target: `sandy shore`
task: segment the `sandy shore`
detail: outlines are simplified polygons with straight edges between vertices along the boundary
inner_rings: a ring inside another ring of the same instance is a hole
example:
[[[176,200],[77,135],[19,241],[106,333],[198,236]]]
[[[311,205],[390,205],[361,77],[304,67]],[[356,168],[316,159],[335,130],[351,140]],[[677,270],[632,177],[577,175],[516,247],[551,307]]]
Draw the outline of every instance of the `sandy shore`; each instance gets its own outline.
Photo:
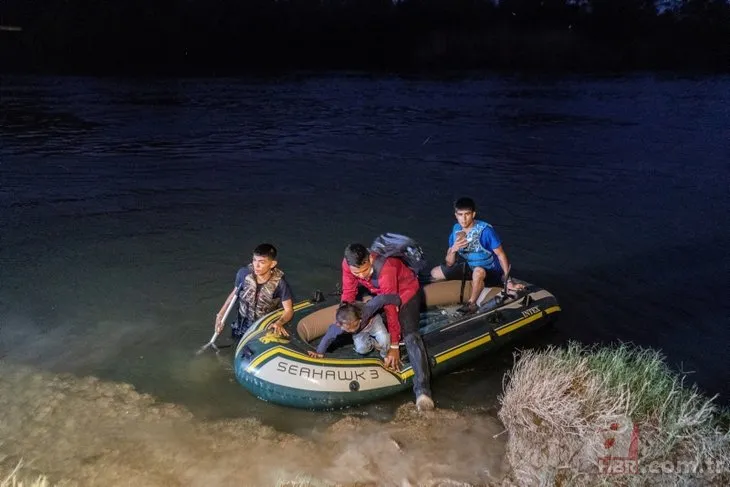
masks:
[[[492,438],[503,429],[494,415],[461,413],[441,410],[425,415],[417,413],[411,404],[400,407],[393,421],[382,423],[362,418],[348,417],[307,438],[281,433],[254,420],[245,418],[214,422],[199,420],[181,406],[159,403],[151,396],[138,393],[129,385],[67,375],[56,375],[0,361],[0,469],[5,475],[23,460],[22,475],[28,478],[44,473],[54,485],[202,486],[282,485],[299,480],[310,480],[312,485],[483,485],[502,483],[506,435]]]
[[[21,480],[46,475],[53,485],[206,486],[373,486],[610,485],[725,486],[730,479],[728,413],[669,368],[660,352],[626,346],[590,348],[571,343],[567,348],[522,352],[508,376],[498,416],[492,411],[456,412],[443,409],[420,415],[412,404],[401,405],[392,421],[384,422],[349,415],[323,430],[312,429],[306,437],[283,433],[250,418],[214,421],[197,418],[182,406],[162,403],[127,384],[100,381],[96,378],[51,374],[0,360],[0,483],[22,461]],[[636,468],[625,470],[627,458]]]

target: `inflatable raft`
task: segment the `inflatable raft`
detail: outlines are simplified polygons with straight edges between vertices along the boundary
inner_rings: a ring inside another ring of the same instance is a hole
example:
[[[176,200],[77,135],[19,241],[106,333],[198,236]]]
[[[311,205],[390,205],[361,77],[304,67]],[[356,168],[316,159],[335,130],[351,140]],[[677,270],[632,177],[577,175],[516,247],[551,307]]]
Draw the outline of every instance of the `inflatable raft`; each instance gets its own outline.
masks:
[[[293,320],[285,326],[291,337],[278,337],[266,328],[282,314],[281,309],[261,318],[249,328],[237,346],[234,361],[236,379],[247,389],[262,400],[293,407],[313,409],[333,409],[370,402],[410,388],[413,376],[405,346],[401,344],[401,356],[404,364],[398,372],[385,369],[377,350],[363,356],[354,351],[350,335],[344,334],[349,343],[335,342],[323,359],[313,358],[306,353],[313,350],[333,320],[338,303],[332,304],[313,299],[295,304]],[[525,282],[525,289],[513,294],[507,294],[500,288],[486,288],[478,301],[480,308],[476,314],[462,315],[456,311],[463,297],[470,294],[470,282],[447,281],[424,285],[426,309],[421,313],[420,330],[426,347],[433,377],[450,371],[530,330],[534,330],[555,319],[560,309],[555,296],[543,289]]]

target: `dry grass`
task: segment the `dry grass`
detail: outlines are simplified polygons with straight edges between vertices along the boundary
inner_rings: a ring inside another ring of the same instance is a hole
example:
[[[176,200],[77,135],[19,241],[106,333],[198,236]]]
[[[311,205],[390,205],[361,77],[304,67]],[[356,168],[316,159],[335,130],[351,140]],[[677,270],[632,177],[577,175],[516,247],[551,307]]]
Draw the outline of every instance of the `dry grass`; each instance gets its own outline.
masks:
[[[726,414],[694,387],[684,387],[683,378],[669,369],[662,355],[656,351],[625,345],[602,348],[586,348],[574,343],[563,349],[550,348],[543,352],[526,351],[519,356],[512,371],[506,375],[499,416],[510,434],[507,446],[507,455],[515,481],[524,485],[730,485],[730,434],[724,420]],[[638,427],[638,473],[609,476],[599,470],[599,457],[624,456],[629,452],[634,424]],[[690,473],[692,466],[707,466],[711,462],[713,472]]]
[[[0,487],[51,487],[46,477],[42,476],[38,476],[36,479],[30,481],[21,479],[20,472],[22,465],[22,460],[16,466],[10,473],[3,477],[0,477]]]

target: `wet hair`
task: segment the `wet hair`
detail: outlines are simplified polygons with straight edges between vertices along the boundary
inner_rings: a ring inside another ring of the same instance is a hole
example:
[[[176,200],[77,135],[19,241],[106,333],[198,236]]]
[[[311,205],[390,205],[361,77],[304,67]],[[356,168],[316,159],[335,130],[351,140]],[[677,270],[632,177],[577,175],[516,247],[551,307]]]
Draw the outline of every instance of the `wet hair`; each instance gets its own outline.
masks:
[[[455,201],[453,206],[455,211],[464,210],[468,210],[474,212],[476,211],[476,206],[474,200],[468,197],[461,197]]]
[[[272,260],[275,260],[277,256],[277,250],[272,244],[266,243],[259,244],[254,250],[253,253],[254,256],[267,257]]]
[[[350,303],[342,303],[338,308],[336,312],[336,322],[340,324],[350,323],[350,322],[361,319],[361,311],[359,307],[354,304]]]
[[[355,266],[357,267],[362,266],[369,257],[370,253],[368,249],[363,245],[358,243],[354,243],[347,246],[345,250],[344,255],[346,261],[349,266]]]

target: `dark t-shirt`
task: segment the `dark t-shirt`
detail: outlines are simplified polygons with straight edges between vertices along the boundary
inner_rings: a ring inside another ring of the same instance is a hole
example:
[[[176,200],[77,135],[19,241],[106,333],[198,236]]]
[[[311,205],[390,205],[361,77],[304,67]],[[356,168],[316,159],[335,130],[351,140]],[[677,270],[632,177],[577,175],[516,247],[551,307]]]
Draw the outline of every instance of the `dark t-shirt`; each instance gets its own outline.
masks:
[[[275,290],[272,297],[281,299],[282,302],[288,300],[293,300],[293,294],[289,285],[286,281],[284,276],[282,277]],[[251,272],[248,266],[239,269],[235,279],[235,287],[238,287]],[[257,284],[258,288],[264,284]]]

